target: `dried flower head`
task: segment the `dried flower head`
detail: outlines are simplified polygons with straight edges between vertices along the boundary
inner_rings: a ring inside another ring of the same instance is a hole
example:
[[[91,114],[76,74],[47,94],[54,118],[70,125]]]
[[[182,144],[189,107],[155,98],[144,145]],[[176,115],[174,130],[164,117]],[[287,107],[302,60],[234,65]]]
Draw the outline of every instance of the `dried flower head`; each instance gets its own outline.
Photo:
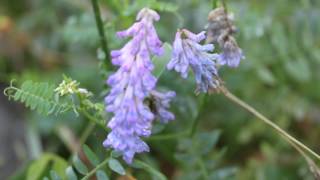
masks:
[[[168,63],[167,67],[169,70],[173,69],[181,74],[182,78],[187,78],[188,74],[188,70],[189,66],[190,66],[195,75],[196,82],[197,86],[196,93],[203,92],[205,93],[214,91],[220,84],[216,67],[217,60],[219,56],[218,54],[210,53],[214,48],[213,44],[209,44],[201,45],[200,42],[206,38],[204,31],[198,34],[195,34],[185,29],[177,31],[173,45],[172,60]]]
[[[208,24],[207,28],[208,34],[207,42],[210,43],[218,43],[221,48],[222,52],[219,56],[218,61],[219,59],[219,64],[223,65],[227,65],[230,67],[237,67],[239,64],[241,59],[244,59],[243,53],[241,49],[239,47],[234,37],[232,36],[234,35],[236,31],[236,27],[234,25],[233,19],[233,15],[229,14],[227,14],[226,10],[222,7],[213,10],[209,13],[208,20]]]
[[[149,147],[140,137],[147,137],[151,135],[152,122],[155,118],[155,116],[144,102],[145,98],[148,97],[155,87],[157,80],[151,73],[153,69],[153,64],[151,61],[151,55],[161,55],[163,51],[162,47],[162,43],[159,39],[155,29],[153,25],[153,21],[158,21],[160,17],[156,12],[150,9],[144,8],[137,14],[137,22],[126,30],[116,33],[120,37],[133,37],[122,49],[113,51],[111,52],[112,62],[115,65],[119,66],[119,70],[109,77],[106,83],[111,86],[110,92],[105,99],[106,107],[106,111],[113,112],[114,116],[108,123],[108,127],[112,129],[103,144],[106,147],[111,147],[122,154],[124,159],[127,163],[131,163],[135,153],[139,153],[149,151]]]

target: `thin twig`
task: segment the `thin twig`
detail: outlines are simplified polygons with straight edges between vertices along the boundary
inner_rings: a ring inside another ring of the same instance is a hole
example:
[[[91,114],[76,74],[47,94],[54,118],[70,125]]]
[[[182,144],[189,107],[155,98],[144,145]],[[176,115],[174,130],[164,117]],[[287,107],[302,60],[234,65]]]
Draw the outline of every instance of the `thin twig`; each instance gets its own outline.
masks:
[[[315,152],[299,141],[295,138],[290,135],[282,129],[277,125],[260,113],[252,107],[234,95],[224,87],[223,86],[223,91],[222,91],[227,98],[238,105],[239,105],[248,111],[259,119],[266,123],[266,124],[270,126],[283,136],[289,143],[291,142],[295,144],[302,149],[306,151],[312,155],[319,160],[320,160],[320,156]]]
[[[206,95],[204,95],[199,98],[201,98],[200,101],[201,101],[200,106],[198,110],[197,114],[193,122],[192,123],[189,136],[192,137],[193,137],[196,132],[198,125],[200,121],[200,117],[199,116],[205,103],[204,100],[205,102]]]
[[[227,14],[228,11],[226,1],[227,0],[221,0],[222,5],[226,13],[227,15],[228,13]]]
[[[105,55],[105,60],[103,64],[107,67],[111,67],[110,58],[110,54],[106,37],[104,30],[103,22],[101,17],[100,8],[99,10],[98,0],[91,0],[91,2],[93,9],[95,17],[95,19],[99,35],[100,39],[100,42]]]
[[[79,141],[80,146],[84,144],[90,135],[91,133],[94,129],[96,124],[92,122],[88,122],[90,123],[87,125],[80,138]]]
[[[213,9],[217,8],[217,4],[218,0],[212,0],[212,9]]]
[[[92,122],[98,125],[103,129],[108,132],[109,132],[109,130],[101,121],[97,119],[89,113],[84,109],[83,108],[79,108],[78,111],[80,112],[88,119]]]
[[[207,171],[206,167],[201,157],[198,157],[196,161],[197,161],[197,163],[199,166],[203,179],[208,180],[209,179],[209,175]]]

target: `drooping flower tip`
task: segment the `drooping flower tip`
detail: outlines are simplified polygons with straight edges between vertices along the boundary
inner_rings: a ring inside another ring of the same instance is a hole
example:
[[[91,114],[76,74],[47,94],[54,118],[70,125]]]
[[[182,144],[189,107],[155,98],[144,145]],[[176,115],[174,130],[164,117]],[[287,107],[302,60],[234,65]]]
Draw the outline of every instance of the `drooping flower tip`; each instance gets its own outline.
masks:
[[[206,37],[205,33],[207,32],[203,31],[197,34],[195,34],[190,31],[186,29],[184,29],[181,31],[185,36],[186,34],[186,37],[194,41],[199,43],[201,41],[205,39]]]
[[[222,48],[223,52],[219,54],[218,60],[220,65],[226,65],[232,68],[235,68],[239,66],[241,59],[245,59],[245,56],[244,56],[242,51],[238,46],[236,42],[233,37],[229,37],[231,38],[225,42]]]
[[[192,70],[194,72],[197,85],[197,92],[207,92],[219,86],[219,81],[215,80],[218,78],[218,73],[216,67],[217,60],[219,55],[210,52],[214,50],[214,46],[211,44],[202,45],[198,43],[207,37],[205,37],[205,32],[201,32],[197,34],[195,34],[185,29],[181,30],[177,30],[176,37],[173,44],[173,48],[172,57],[170,61],[167,65],[167,69],[171,70],[173,69],[179,73],[180,73],[183,78],[187,78],[189,66]]]

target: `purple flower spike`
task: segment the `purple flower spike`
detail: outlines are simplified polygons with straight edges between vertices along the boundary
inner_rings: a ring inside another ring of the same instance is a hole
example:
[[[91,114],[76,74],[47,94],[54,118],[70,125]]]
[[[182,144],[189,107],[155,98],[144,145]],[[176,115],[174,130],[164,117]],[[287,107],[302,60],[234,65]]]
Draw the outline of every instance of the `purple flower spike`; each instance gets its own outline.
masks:
[[[107,84],[111,86],[111,90],[105,99],[106,111],[114,114],[113,118],[108,122],[108,126],[111,130],[103,144],[107,148],[112,148],[121,153],[125,161],[130,164],[135,154],[149,151],[149,146],[140,138],[151,136],[152,121],[159,115],[154,115],[148,106],[144,102],[145,98],[150,96],[155,87],[157,80],[152,74],[153,65],[151,61],[151,55],[161,55],[163,51],[162,47],[162,43],[159,39],[152,22],[160,19],[159,15],[154,11],[150,9],[144,8],[137,14],[137,22],[126,30],[116,33],[120,37],[133,37],[122,49],[111,51],[112,63],[119,67],[118,71],[111,75],[107,80]],[[164,121],[171,120],[174,116],[163,109],[168,106],[168,99],[173,96],[168,94],[163,95],[159,93],[161,95],[155,96],[160,99],[159,106],[160,116],[166,118]]]
[[[197,85],[196,92],[202,92],[206,93],[215,90],[219,86],[218,73],[216,67],[217,60],[219,56],[218,54],[211,54],[208,52],[213,51],[214,47],[213,44],[208,44],[204,45],[198,44],[205,39],[205,31],[198,34],[195,34],[185,29],[182,30],[178,30],[173,45],[173,50],[172,57],[171,61],[167,64],[167,69],[171,70],[172,69],[180,73],[183,78],[187,78],[189,65],[194,73]]]

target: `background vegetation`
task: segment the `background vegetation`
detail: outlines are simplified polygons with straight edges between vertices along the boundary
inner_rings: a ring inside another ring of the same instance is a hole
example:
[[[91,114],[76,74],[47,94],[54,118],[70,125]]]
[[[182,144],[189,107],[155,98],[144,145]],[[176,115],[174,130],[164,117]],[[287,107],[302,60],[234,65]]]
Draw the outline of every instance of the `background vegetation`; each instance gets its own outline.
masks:
[[[99,126],[91,124],[90,118],[72,107],[62,113],[64,109],[57,109],[48,116],[24,108],[16,103],[7,101],[7,97],[0,95],[0,179],[42,179],[46,177],[52,179],[76,176],[80,179],[100,163],[106,164],[96,174],[97,178],[124,179],[162,179],[160,172],[170,179],[314,179],[303,158],[272,130],[249,114],[233,104],[221,95],[197,96],[193,93],[195,86],[193,80],[182,80],[176,73],[165,71],[160,78],[160,87],[176,90],[178,96],[171,106],[177,119],[165,126],[156,123],[153,137],[147,140],[151,147],[151,153],[136,156],[140,161],[129,167],[119,159],[101,146],[107,133]],[[244,51],[246,58],[237,69],[221,69],[220,75],[232,92],[250,104],[317,152],[320,152],[320,147],[318,143],[320,114],[320,0],[278,0],[268,1],[246,0],[228,0],[227,5],[229,11],[234,13],[238,30],[237,38],[239,45]],[[31,85],[49,89],[42,96],[49,99],[54,95],[49,92],[63,80],[63,74],[79,82],[79,87],[86,88],[94,94],[86,103],[92,105],[90,111],[104,109],[100,106],[107,89],[105,82],[106,77],[113,69],[102,64],[105,57],[100,48],[100,43],[93,10],[90,1],[77,1],[57,0],[53,1],[31,0],[0,1],[0,85],[2,90],[10,84],[10,79],[16,79],[14,85],[18,87],[27,80],[35,82],[48,82],[48,86],[44,84]],[[134,22],[137,11],[146,6],[156,9],[161,15],[161,19],[156,25],[162,41],[171,43],[177,28],[185,27],[195,32],[203,30],[207,22],[207,16],[212,7],[211,1],[181,0],[168,1],[162,0],[99,0],[100,8],[108,43],[110,49],[118,49],[124,42],[115,37],[115,32],[124,29]],[[169,138],[165,135],[188,132],[196,119],[199,123],[194,135]],[[79,144],[87,144],[77,155]],[[104,118],[108,121],[108,115],[104,114]],[[39,104],[40,108],[47,104]]]

